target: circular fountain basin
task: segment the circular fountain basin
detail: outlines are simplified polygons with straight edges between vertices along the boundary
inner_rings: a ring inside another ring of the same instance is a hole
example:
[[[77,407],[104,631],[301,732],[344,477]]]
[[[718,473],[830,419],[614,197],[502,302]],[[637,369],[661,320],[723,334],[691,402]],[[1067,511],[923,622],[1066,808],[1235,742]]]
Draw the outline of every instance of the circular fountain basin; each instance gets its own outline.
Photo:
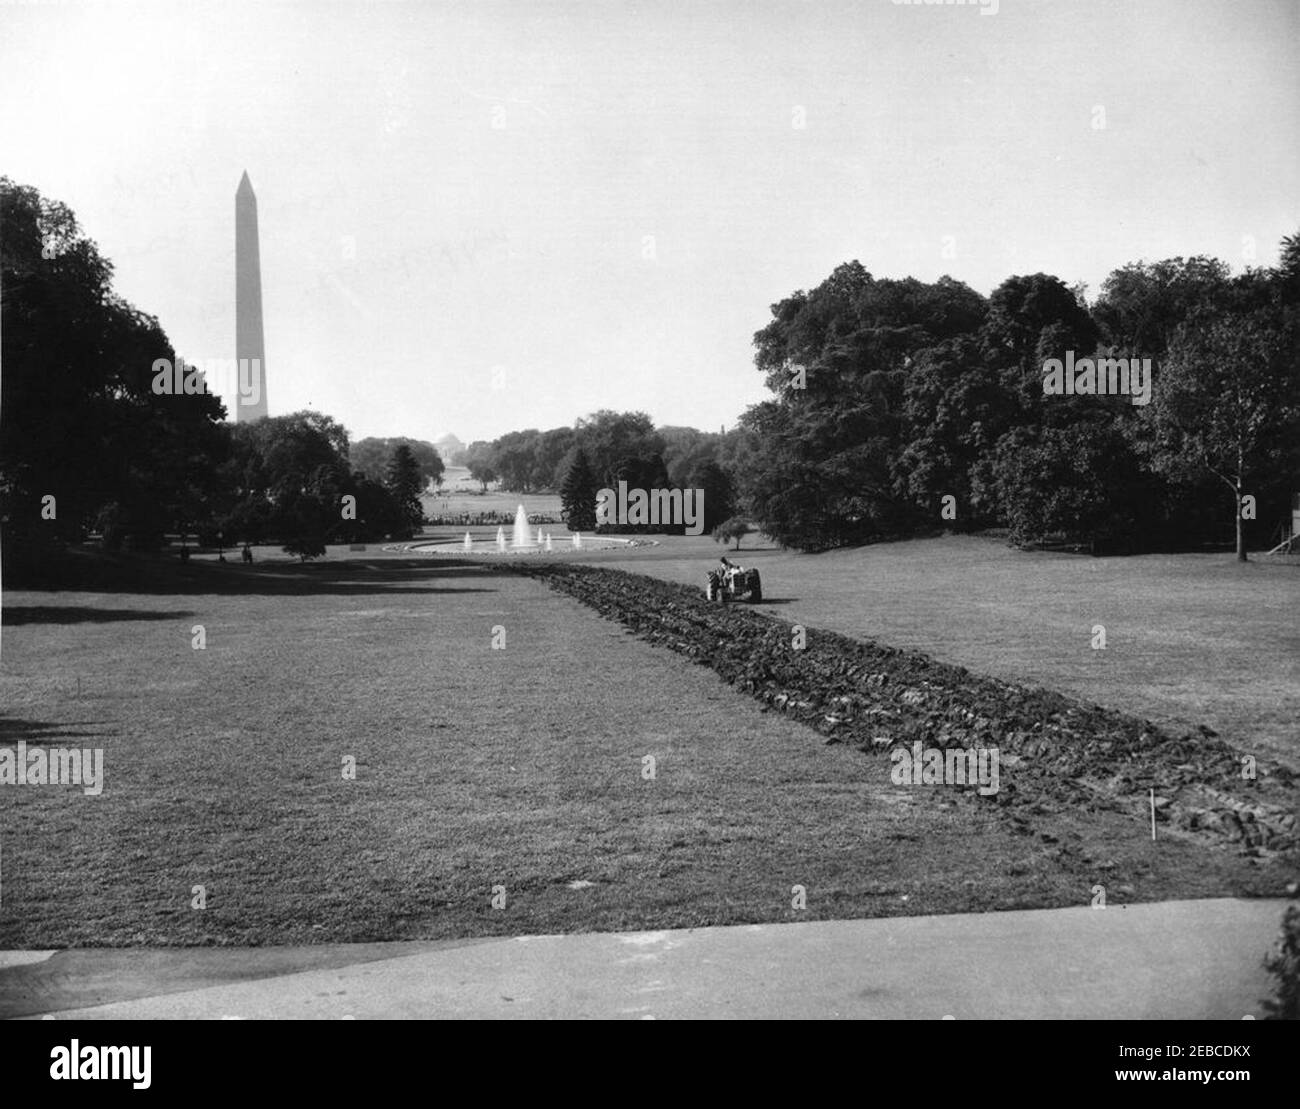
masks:
[[[473,540],[467,531],[461,539],[430,540],[384,548],[432,554],[495,555],[547,554],[580,551],[618,549],[657,544],[654,540],[623,539],[601,536],[563,533],[557,536],[545,532],[542,526],[529,524],[524,506],[520,504],[517,508],[510,539],[506,538],[504,526],[498,527],[495,539]]]
[[[454,538],[421,541],[402,545],[397,549],[415,553],[453,555],[490,555],[494,556],[564,554],[659,545],[655,539],[627,539],[604,536],[581,535],[581,547],[574,547],[570,536],[566,533],[562,536],[553,535],[551,549],[534,541],[517,544],[507,541],[503,547],[494,539],[473,540],[467,547],[463,539]]]

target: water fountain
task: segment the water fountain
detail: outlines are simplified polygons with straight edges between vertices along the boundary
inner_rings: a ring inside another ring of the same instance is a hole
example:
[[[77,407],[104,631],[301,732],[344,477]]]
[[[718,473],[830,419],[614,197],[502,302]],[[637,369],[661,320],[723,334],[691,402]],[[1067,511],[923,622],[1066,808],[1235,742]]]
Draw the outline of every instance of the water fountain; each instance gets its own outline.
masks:
[[[517,549],[532,546],[532,541],[528,529],[527,513],[521,503],[517,508],[513,526],[512,547]]]
[[[402,546],[402,550],[430,554],[452,554],[459,550],[471,555],[526,555],[557,551],[553,536],[539,525],[534,531],[530,526],[524,506],[520,504],[517,508],[511,532],[508,537],[503,526],[498,526],[495,538],[476,539],[467,531],[462,538],[451,538],[423,541]],[[631,539],[594,535],[585,539],[578,531],[571,534],[571,548],[576,551],[627,550],[638,546],[655,545],[655,540]]]

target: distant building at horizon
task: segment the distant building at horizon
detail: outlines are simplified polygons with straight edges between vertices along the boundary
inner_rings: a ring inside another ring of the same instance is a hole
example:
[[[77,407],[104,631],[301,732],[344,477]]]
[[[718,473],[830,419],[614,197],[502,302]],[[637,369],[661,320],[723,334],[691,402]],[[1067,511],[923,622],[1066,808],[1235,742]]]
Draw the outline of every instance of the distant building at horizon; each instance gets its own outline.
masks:
[[[458,465],[462,462],[466,446],[455,434],[448,433],[436,441],[435,447],[446,465]]]
[[[234,422],[250,422],[268,415],[266,389],[259,236],[256,198],[246,170],[236,191],[236,355],[239,367],[239,378],[234,410]]]

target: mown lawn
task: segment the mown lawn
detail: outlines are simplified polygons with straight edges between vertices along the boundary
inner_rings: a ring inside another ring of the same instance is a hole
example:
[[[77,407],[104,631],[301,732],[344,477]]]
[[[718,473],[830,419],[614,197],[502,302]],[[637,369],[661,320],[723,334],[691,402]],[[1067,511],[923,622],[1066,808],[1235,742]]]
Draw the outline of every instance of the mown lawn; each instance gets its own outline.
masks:
[[[539,583],[456,563],[363,557],[305,566],[261,562],[253,569],[196,565],[131,592],[6,592],[0,683],[0,742],[105,748],[106,786],[97,798],[72,788],[0,786],[0,947],[301,943],[644,928],[1086,904],[1093,884],[1105,880],[1109,902],[1274,891],[1277,883],[1232,854],[1161,840],[1113,815],[1060,811],[1052,844],[1013,834],[996,819],[989,801],[958,790],[894,787],[887,761],[825,744],[812,730],[776,717],[674,654],[651,647]],[[192,649],[193,625],[205,626],[206,650]],[[194,885],[206,887],[206,909],[191,908]],[[356,758],[356,781],[343,780],[343,756]],[[807,909],[791,908],[795,885],[806,888]],[[506,649],[491,649],[495,626],[505,628]],[[504,908],[492,907],[494,887],[504,887]]]
[[[766,611],[785,620],[920,651],[1004,679],[1038,685],[1185,730],[1205,723],[1245,753],[1300,764],[1300,564],[1255,556],[1243,567],[1228,554],[1189,554],[1107,558],[1018,551],[992,539],[956,536],[876,545],[818,555],[779,551],[753,536],[728,557],[762,571]],[[697,585],[722,549],[708,538],[666,538],[659,546],[614,558],[593,553],[584,560]],[[1094,625],[1106,628],[1106,649],[1092,649]]]

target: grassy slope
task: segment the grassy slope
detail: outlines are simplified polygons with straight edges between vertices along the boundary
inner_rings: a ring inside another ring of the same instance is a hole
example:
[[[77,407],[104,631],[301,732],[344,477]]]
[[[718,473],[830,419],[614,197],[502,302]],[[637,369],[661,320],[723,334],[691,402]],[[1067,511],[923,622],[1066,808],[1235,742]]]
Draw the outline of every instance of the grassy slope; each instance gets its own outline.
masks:
[[[1275,882],[1229,854],[1161,841],[1113,816],[1060,811],[1053,844],[1010,834],[968,793],[894,788],[885,763],[837,746],[729,691],[711,674],[646,645],[538,583],[451,565],[388,560],[344,566],[258,566],[255,573],[190,565],[184,588],[161,583],[137,593],[8,593],[0,690],[0,740],[105,747],[107,786],[97,799],[66,788],[0,788],[0,834],[4,863],[0,946],[316,942],[680,926],[1089,903],[1093,883],[1105,881],[1110,902],[1271,890]],[[342,755],[357,756],[358,781],[340,779]],[[191,885],[207,886],[208,908],[190,909]],[[790,909],[792,885],[807,887],[808,910]],[[206,625],[207,650],[191,650],[192,624]],[[492,627],[506,627],[507,649],[490,650]],[[491,889],[506,886],[507,909],[491,909]],[[643,755],[656,756],[656,780],[641,778]]]
[[[1015,551],[998,542],[965,536],[881,545],[814,556],[746,547],[732,558],[762,571],[767,611],[786,620],[923,651],[941,659],[1013,681],[1028,682],[1176,726],[1208,724],[1241,750],[1300,766],[1296,723],[1300,712],[1300,567],[1259,558],[1241,567],[1228,555],[1158,555],[1129,558],[1101,558]],[[659,547],[620,558],[617,563],[638,572],[702,586],[704,572],[721,551],[711,540],[669,539]],[[1106,627],[1107,649],[1091,649],[1093,625]],[[591,555],[584,561],[613,566],[610,558]]]

